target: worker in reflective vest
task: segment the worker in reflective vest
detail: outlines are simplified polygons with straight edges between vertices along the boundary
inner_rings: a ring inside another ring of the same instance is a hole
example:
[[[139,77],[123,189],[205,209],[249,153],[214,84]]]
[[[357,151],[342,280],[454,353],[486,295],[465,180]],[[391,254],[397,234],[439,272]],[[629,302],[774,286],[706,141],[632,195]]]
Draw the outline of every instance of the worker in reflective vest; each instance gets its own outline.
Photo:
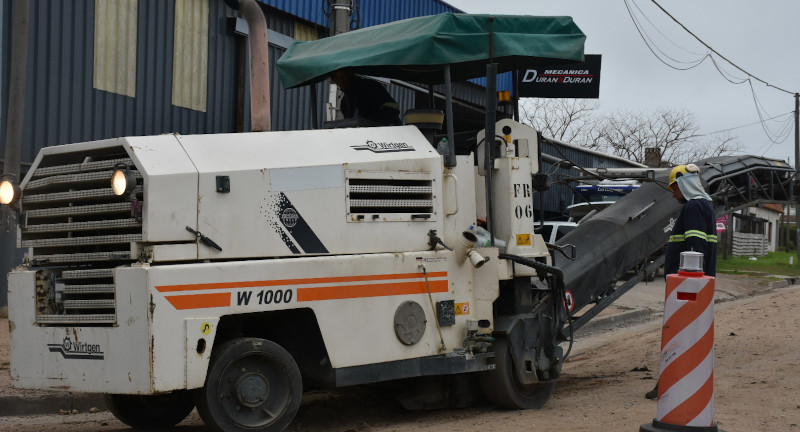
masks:
[[[693,164],[675,166],[671,171],[668,187],[675,199],[682,203],[683,207],[673,226],[666,249],[664,271],[665,275],[677,273],[681,252],[688,251],[700,252],[704,254],[704,273],[709,276],[715,276],[716,270],[717,241],[716,228],[716,219],[710,196],[705,191],[700,181],[699,168]]]

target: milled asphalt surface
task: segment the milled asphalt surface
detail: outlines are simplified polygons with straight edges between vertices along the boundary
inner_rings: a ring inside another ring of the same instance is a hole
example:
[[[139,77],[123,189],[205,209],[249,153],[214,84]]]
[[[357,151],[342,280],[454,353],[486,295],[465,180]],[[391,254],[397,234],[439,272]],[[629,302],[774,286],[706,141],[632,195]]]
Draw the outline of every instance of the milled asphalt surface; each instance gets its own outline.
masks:
[[[581,337],[623,326],[637,323],[653,319],[663,314],[665,282],[662,276],[653,282],[641,282],[576,332],[576,336]],[[19,391],[17,395],[13,390],[11,395],[0,396],[0,416],[16,416],[65,413],[74,410],[86,412],[93,408],[105,410],[106,406],[102,395],[94,394],[55,392],[39,392]],[[769,282],[762,284],[747,284],[727,283],[718,279],[716,284],[715,301],[717,303],[760,294],[776,289],[800,283],[800,278],[781,276],[777,276]]]

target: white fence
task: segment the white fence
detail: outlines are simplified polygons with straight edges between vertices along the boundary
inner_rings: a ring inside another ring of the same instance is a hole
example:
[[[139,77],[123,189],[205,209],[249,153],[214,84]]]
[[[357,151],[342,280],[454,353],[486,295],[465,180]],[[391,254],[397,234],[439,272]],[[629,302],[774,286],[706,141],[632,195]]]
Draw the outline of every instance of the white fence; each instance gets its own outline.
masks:
[[[734,232],[733,235],[733,239],[732,254],[735,256],[766,256],[769,249],[769,244],[767,234],[754,234]]]

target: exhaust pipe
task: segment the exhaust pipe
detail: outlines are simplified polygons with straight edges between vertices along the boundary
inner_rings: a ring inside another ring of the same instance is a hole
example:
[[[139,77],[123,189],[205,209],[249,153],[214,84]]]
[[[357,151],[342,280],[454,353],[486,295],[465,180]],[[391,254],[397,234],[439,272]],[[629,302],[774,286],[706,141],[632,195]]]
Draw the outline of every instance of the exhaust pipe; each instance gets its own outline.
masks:
[[[267,26],[263,12],[255,0],[225,0],[226,5],[241,12],[248,25],[248,34],[250,58],[250,78],[251,120],[252,132],[271,131],[269,62],[268,51]]]
[[[474,248],[478,239],[472,232],[464,231],[459,238],[460,250],[460,254],[466,257],[470,262],[473,267],[478,268],[482,267],[485,263],[489,261],[490,257],[484,257],[477,252]]]

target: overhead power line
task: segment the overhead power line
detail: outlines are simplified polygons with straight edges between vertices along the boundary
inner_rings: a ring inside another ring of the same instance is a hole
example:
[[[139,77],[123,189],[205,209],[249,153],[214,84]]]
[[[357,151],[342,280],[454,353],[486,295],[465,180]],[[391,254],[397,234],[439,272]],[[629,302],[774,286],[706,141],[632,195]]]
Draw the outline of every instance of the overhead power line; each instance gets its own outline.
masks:
[[[734,63],[701,39],[661,6],[656,0],[651,0],[659,9],[696,40],[709,50],[708,54],[702,55],[681,46],[673,41],[666,35],[658,29],[634,0],[624,0],[625,5],[632,20],[638,32],[648,48],[660,62],[671,68],[678,70],[688,70],[696,67],[703,63],[706,59],[710,59],[714,67],[725,80],[733,84],[749,84],[754,104],[763,130],[770,142],[777,144],[784,142],[789,136],[791,129],[787,128],[788,119],[778,126],[776,132],[765,123],[780,116],[770,116],[759,100],[752,82],[754,80],[783,92],[794,95],[795,93],[772,84],[750,73]],[[631,7],[631,3],[647,23],[666,41],[685,52],[701,57],[691,61],[681,61],[668,54],[655,43],[655,39],[649,35],[643,23]],[[714,58],[714,54],[745,75],[745,77],[738,77],[722,68],[722,64]]]
[[[760,82],[769,87],[772,87],[776,89],[792,95],[796,94],[798,92],[793,92],[774,85],[756,76],[737,65],[713,48],[701,39],[690,30],[667,11],[655,0],[651,0],[656,6],[670,18],[709,50],[720,57],[740,71],[744,73],[748,76]]]
[[[696,136],[706,136],[713,135],[743,128],[763,123],[762,121],[753,122],[741,125],[719,130],[702,134]],[[787,117],[794,114],[793,110],[770,118],[764,119],[764,121],[773,120],[783,117]],[[785,123],[790,123],[792,119],[788,117],[788,119],[781,121]]]

